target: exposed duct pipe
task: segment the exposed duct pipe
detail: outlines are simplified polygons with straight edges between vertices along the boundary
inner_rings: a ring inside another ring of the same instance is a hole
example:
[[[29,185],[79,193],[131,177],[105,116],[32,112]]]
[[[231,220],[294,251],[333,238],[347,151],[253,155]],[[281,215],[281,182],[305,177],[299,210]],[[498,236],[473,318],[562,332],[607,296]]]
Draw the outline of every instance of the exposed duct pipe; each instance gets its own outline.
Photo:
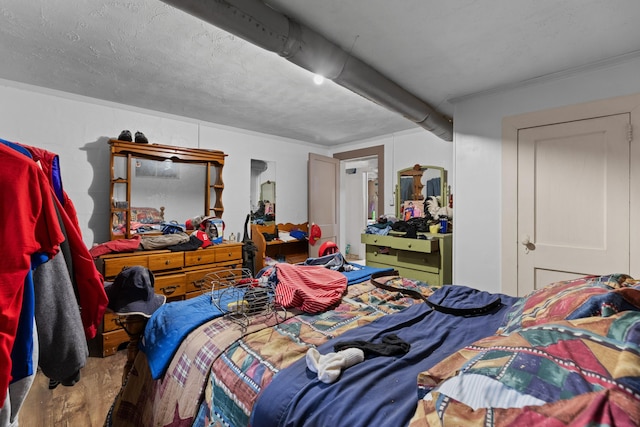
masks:
[[[420,99],[395,83],[367,64],[347,52],[318,33],[275,10],[258,0],[162,0],[162,1],[201,19],[267,50],[274,52],[305,69],[324,76],[362,96],[402,115],[446,141],[453,141],[453,123]]]

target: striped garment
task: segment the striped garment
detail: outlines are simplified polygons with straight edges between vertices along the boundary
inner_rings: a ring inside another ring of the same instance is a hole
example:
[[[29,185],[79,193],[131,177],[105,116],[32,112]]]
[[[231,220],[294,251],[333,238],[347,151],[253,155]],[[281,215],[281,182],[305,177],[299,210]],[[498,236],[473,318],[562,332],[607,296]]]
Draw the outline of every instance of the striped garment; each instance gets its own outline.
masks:
[[[278,282],[276,289],[276,303],[286,308],[296,308],[308,313],[319,313],[325,311],[339,302],[347,287],[347,279],[342,273],[319,266],[309,266],[280,263],[275,265]]]

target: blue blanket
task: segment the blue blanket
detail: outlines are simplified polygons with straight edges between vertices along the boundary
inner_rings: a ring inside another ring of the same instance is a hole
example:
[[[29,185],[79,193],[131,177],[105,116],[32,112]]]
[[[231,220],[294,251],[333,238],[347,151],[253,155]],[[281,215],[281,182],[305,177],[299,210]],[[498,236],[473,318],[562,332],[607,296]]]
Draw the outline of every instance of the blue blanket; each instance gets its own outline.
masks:
[[[165,304],[153,313],[146,326],[143,338],[140,343],[139,348],[146,355],[152,377],[157,380],[163,375],[178,347],[189,332],[206,322],[222,315],[222,311],[212,302],[212,294],[205,294],[188,300]],[[226,291],[220,295],[221,299],[220,306],[224,309],[228,303],[242,298],[237,293]]]
[[[390,272],[394,270],[391,268],[379,268],[367,266],[360,265],[358,264],[350,263],[348,264],[354,267],[353,271],[348,271],[342,272],[347,278],[348,281],[347,284],[350,285],[363,282],[364,281],[369,280],[372,274],[377,272],[388,271]],[[357,271],[355,268],[358,268]]]
[[[378,343],[384,335],[394,334],[411,345],[410,350],[402,356],[367,356],[364,361],[343,371],[339,379],[331,384],[322,383],[307,367],[305,357],[276,374],[267,388],[263,390],[254,406],[250,423],[251,427],[285,426],[290,427],[306,425],[323,426],[384,426],[395,427],[407,425],[415,411],[418,396],[416,381],[418,375],[461,347],[494,333],[502,323],[506,311],[518,299],[504,295],[487,293],[462,286],[451,286],[441,287],[430,297],[430,301],[441,306],[460,309],[483,307],[499,298],[501,302],[495,309],[481,316],[467,317],[434,311],[426,304],[417,304],[401,312],[382,317],[364,326],[349,331],[317,348],[322,355],[333,352],[335,342],[361,340]]]

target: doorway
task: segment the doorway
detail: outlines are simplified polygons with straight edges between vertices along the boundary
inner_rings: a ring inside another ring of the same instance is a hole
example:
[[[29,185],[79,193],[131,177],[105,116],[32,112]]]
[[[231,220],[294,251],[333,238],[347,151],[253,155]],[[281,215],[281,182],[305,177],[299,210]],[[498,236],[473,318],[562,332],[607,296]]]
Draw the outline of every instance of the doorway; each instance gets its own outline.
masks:
[[[340,194],[341,204],[339,238],[339,244],[341,252],[346,255],[346,249],[349,244],[349,258],[364,259],[364,246],[360,241],[360,234],[364,232],[368,220],[375,219],[384,212],[384,145],[337,153],[332,156],[341,161],[341,177],[339,187],[335,190]]]
[[[341,221],[343,233],[343,246],[341,250],[349,261],[360,261],[364,259],[364,245],[360,243],[362,233],[368,224],[374,223],[377,217],[378,187],[378,159],[372,157],[340,161],[341,179],[340,185],[341,191],[341,210],[344,214]]]

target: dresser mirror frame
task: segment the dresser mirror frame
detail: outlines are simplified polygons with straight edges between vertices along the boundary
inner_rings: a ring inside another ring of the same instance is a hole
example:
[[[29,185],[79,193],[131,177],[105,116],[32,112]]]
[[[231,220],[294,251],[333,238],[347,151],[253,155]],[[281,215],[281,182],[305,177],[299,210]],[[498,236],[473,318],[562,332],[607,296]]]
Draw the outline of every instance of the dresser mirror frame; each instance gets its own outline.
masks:
[[[426,181],[433,178],[440,178],[440,184],[437,188],[441,199],[441,205],[445,203],[447,187],[447,172],[443,167],[417,164],[412,167],[399,170],[397,174],[396,193],[396,217],[401,220],[405,218],[402,217],[403,211],[403,203],[410,201],[420,201],[422,204],[428,196],[437,194],[427,194],[426,189],[427,185]],[[403,181],[408,183],[404,185],[410,186],[412,192],[411,196],[405,198],[402,191]],[[420,216],[425,216],[423,210]]]
[[[133,215],[139,208],[150,208],[160,213],[165,222],[176,221],[182,225],[187,219],[200,215],[209,215],[222,218],[224,207],[222,201],[222,193],[224,186],[222,171],[226,155],[222,151],[181,147],[155,144],[142,144],[110,139],[110,236],[111,240],[130,238],[139,233],[132,227]],[[187,210],[182,209],[180,197],[191,192],[195,194],[196,201],[189,201]],[[150,199],[155,202],[142,203],[148,206],[134,206],[131,202]],[[161,234],[162,230],[152,229],[143,233],[145,235]],[[159,168],[154,161],[160,162],[165,167]],[[149,188],[153,188],[154,194],[149,195]]]

